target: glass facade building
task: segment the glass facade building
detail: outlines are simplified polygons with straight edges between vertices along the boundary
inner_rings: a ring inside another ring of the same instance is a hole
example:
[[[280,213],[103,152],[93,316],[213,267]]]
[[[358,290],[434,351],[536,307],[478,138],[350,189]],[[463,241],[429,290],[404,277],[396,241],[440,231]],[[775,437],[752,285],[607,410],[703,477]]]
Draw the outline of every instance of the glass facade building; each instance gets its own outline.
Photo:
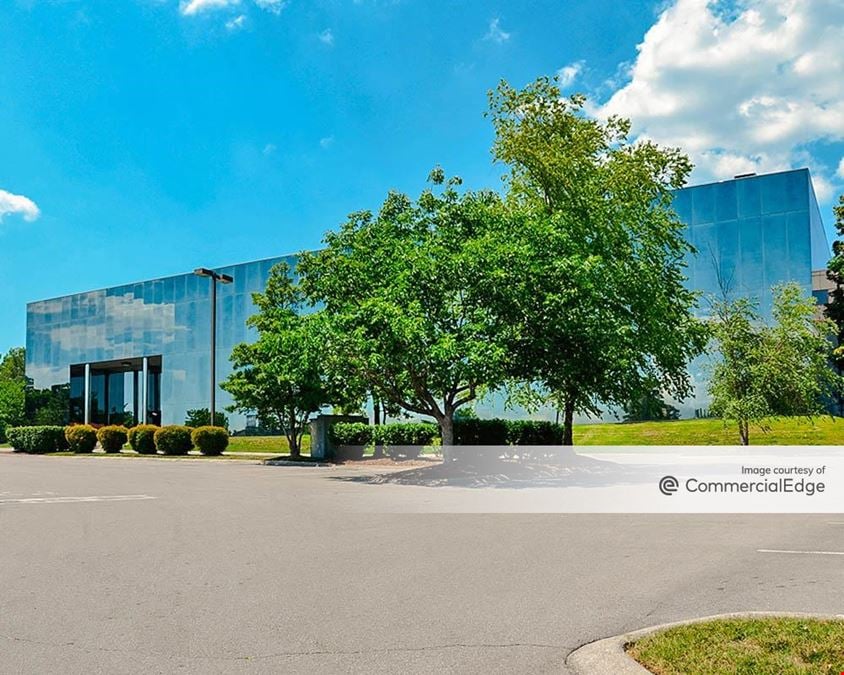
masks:
[[[144,421],[160,424],[183,423],[188,409],[208,408],[210,381],[210,279],[189,273],[30,303],[27,307],[27,373],[37,389],[69,385],[71,421],[106,423]],[[725,284],[732,293],[756,297],[764,314],[771,313],[771,286],[793,280],[812,292],[812,271],[824,268],[830,255],[808,169],[801,169],[684,188],[676,193],[674,208],[688,228],[688,238],[698,252],[688,260],[688,285],[708,296],[717,295]],[[263,290],[273,265],[283,260],[295,267],[295,255],[217,268],[218,272],[232,276],[234,283],[218,286],[217,325],[217,381],[223,381],[230,372],[229,355],[234,344],[255,339],[245,320],[254,312],[251,293]],[[684,417],[706,407],[705,387],[698,386],[698,396],[680,406]],[[501,404],[489,399],[475,407],[482,416],[499,413]],[[706,377],[702,363],[695,363],[691,372],[698,383]],[[232,402],[226,392],[217,390],[218,411]],[[246,416],[231,416],[231,429],[242,429],[247,423]]]

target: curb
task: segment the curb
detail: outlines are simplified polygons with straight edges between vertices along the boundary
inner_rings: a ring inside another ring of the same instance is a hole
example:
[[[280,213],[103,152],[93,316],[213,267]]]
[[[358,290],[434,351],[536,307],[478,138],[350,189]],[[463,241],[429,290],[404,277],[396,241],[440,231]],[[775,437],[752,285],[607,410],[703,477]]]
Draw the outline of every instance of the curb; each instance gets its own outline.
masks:
[[[760,611],[751,611],[715,615],[657,625],[588,643],[571,652],[565,661],[566,666],[577,675],[605,675],[609,673],[616,675],[650,675],[652,673],[626,654],[625,647],[631,643],[648,635],[674,627],[699,623],[721,619],[772,617],[787,618],[799,618],[829,620],[843,620],[844,615],[817,614],[807,613]]]

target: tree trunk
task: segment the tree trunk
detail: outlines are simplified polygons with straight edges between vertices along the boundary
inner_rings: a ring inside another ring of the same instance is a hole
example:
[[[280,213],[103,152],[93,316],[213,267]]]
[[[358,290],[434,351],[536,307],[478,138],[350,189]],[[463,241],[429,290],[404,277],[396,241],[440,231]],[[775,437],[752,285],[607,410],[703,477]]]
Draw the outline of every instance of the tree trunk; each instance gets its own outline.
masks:
[[[562,443],[565,446],[573,446],[573,418],[575,405],[574,396],[567,396],[565,401],[564,410],[563,436]]]
[[[381,406],[378,399],[373,398],[373,420],[374,426],[380,426],[382,422],[381,417]],[[384,455],[384,446],[381,444],[375,444],[373,452],[373,458],[382,458]]]
[[[301,455],[299,444],[295,431],[293,434],[287,436],[288,441],[289,445],[290,453],[291,458],[299,458]]]
[[[741,445],[745,446],[749,446],[749,426],[747,421],[739,420],[739,427],[740,439]]]
[[[439,421],[438,419],[441,434],[443,458],[445,463],[449,463],[454,460],[453,453],[454,432],[453,419],[453,414],[446,413]]]

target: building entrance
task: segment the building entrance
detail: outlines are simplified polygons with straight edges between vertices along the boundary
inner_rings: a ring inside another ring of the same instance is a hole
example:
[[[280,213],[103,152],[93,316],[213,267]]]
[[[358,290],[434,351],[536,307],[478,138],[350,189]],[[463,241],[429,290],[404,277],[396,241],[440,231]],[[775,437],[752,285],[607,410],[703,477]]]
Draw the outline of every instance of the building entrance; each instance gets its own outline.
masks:
[[[97,425],[120,424],[128,426],[143,423],[161,425],[161,387],[162,357],[158,355],[75,365],[70,365],[70,409],[69,414],[71,423],[84,423]]]

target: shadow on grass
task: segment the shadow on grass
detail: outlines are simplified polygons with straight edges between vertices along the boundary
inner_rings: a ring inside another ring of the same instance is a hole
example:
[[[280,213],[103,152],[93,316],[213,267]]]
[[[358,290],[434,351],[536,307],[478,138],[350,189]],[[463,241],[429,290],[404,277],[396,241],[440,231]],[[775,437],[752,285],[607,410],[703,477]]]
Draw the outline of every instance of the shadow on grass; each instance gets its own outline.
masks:
[[[447,464],[439,462],[431,466],[417,467],[386,473],[365,474],[353,476],[331,476],[330,480],[375,485],[404,485],[430,487],[494,488],[579,487],[600,487],[649,483],[653,481],[653,472],[646,467],[626,465],[584,457],[573,453],[559,460],[551,460],[544,463],[523,462],[503,459],[472,465],[462,462]]]

